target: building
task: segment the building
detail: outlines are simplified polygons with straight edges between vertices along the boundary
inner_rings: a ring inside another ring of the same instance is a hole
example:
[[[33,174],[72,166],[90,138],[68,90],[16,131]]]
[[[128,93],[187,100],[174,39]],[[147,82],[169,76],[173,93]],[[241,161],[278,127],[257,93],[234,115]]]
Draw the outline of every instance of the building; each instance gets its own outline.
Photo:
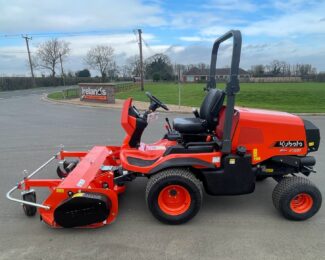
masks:
[[[209,74],[209,69],[204,69],[202,70],[195,67],[193,67],[188,71],[184,73],[183,74],[183,81],[186,82],[205,82],[208,80]],[[230,68],[223,68],[219,69],[216,69],[216,80],[219,81],[225,81],[228,79],[230,72]],[[250,74],[246,71],[240,68],[239,69],[239,78],[242,79],[248,79],[250,78]]]

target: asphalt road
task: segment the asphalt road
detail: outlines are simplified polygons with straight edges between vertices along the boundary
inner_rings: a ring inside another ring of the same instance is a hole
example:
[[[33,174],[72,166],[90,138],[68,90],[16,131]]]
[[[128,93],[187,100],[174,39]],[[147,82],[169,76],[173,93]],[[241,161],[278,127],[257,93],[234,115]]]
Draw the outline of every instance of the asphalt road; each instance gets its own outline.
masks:
[[[294,222],[283,219],[272,205],[271,194],[276,182],[271,179],[257,185],[255,193],[249,195],[229,197],[214,197],[204,194],[203,207],[197,216],[187,224],[179,226],[170,226],[162,224],[152,217],[146,207],[144,196],[146,180],[140,178],[129,184],[126,193],[119,197],[119,214],[115,223],[99,229],[53,229],[40,222],[38,216],[29,218],[24,215],[20,205],[6,200],[5,193],[21,178],[23,169],[35,169],[57,151],[60,144],[64,144],[66,149],[87,149],[96,144],[119,144],[124,136],[120,123],[120,112],[116,110],[101,109],[49,103],[40,100],[41,94],[51,89],[31,90],[0,93],[0,166],[0,259],[215,259],[325,259],[325,206],[310,220],[303,222]],[[325,145],[323,140],[320,149],[316,154],[318,174],[313,174],[311,178],[325,195]],[[146,130],[143,141],[151,142],[163,135],[163,115],[160,120],[152,123]],[[325,117],[308,117],[325,132]],[[44,173],[44,177],[55,177],[55,166]],[[37,192],[39,201],[46,195],[45,191]]]

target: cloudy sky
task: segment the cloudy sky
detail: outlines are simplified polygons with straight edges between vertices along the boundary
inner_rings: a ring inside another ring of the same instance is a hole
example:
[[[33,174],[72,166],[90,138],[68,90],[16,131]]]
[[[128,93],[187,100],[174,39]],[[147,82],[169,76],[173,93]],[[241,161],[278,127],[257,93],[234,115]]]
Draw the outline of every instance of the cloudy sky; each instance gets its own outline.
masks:
[[[241,29],[243,36],[243,45],[241,63],[241,67],[247,69],[252,65],[262,63],[266,64],[275,59],[282,60],[292,63],[310,63],[320,71],[325,71],[325,1],[303,0],[270,1],[236,0],[190,0],[184,1],[164,0],[94,0],[90,1],[70,0],[43,1],[35,0],[0,0],[0,75],[29,75],[25,43],[20,34],[27,34],[33,37],[29,44],[33,53],[40,43],[54,37],[70,42],[72,51],[70,56],[65,63],[65,70],[75,71],[88,67],[82,60],[87,51],[98,44],[109,44],[114,48],[118,64],[123,65],[128,57],[138,53],[138,45],[133,30],[139,28],[143,29],[144,45],[144,56],[148,57],[158,52],[167,53],[174,62],[186,64],[188,63],[209,62],[212,43],[216,38],[230,29]],[[226,49],[219,66],[227,66],[226,59],[229,54]]]

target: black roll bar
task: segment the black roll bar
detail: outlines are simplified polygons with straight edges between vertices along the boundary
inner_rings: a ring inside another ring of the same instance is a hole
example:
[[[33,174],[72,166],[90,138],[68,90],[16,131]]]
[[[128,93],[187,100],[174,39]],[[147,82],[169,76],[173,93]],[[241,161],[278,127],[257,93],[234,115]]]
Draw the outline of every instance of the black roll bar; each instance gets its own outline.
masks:
[[[225,34],[217,39],[214,43],[212,51],[210,67],[210,71],[209,80],[206,89],[208,90],[211,88],[216,88],[216,69],[217,57],[220,44],[225,41],[232,37],[233,37],[233,45],[231,63],[230,73],[229,78],[227,82],[225,91],[227,96],[227,101],[225,121],[224,125],[222,141],[222,153],[230,153],[232,144],[231,143],[231,133],[235,102],[235,94],[239,92],[240,89],[238,76],[239,72],[239,67],[241,51],[242,39],[240,30],[231,30]]]

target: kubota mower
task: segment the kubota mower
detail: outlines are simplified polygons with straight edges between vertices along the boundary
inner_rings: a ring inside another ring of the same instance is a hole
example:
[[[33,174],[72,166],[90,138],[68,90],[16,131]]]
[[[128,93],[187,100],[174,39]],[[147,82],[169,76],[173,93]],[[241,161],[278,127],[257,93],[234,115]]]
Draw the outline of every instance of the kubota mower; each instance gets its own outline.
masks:
[[[307,154],[318,150],[320,139],[319,129],[309,121],[288,113],[235,107],[235,95],[240,89],[238,75],[241,47],[241,35],[239,31],[230,31],[215,41],[212,51],[209,82],[206,88],[207,92],[199,111],[195,110],[193,118],[175,118],[172,127],[167,118],[167,131],[163,138],[152,144],[140,143],[142,134],[148,124],[149,119],[159,107],[168,110],[166,105],[150,93],[146,93],[150,100],[149,109],[142,114],[133,106],[131,97],[126,100],[122,111],[121,124],[127,134],[121,146],[96,146],[88,151],[61,151],[20,182],[7,193],[7,198],[23,204],[23,208],[27,216],[34,216],[38,207],[42,221],[53,227],[98,227],[113,222],[118,212],[118,194],[124,191],[127,183],[138,177],[147,177],[148,181],[145,196],[148,208],[157,219],[167,224],[181,224],[193,218],[201,208],[203,188],[209,195],[236,195],[252,193],[255,188],[255,181],[270,177],[278,182],[273,192],[273,204],[287,219],[302,220],[310,218],[319,210],[322,200],[320,191],[306,178],[297,175],[308,175],[314,171],[315,159]],[[215,71],[219,44],[233,37],[233,49],[229,79],[224,90],[217,89]],[[60,161],[57,171],[59,178],[53,179],[36,179],[30,178],[56,159]],[[36,203],[36,195],[32,187],[47,187],[51,193],[42,203]],[[21,190],[22,199],[17,199],[11,196],[16,189]]]

